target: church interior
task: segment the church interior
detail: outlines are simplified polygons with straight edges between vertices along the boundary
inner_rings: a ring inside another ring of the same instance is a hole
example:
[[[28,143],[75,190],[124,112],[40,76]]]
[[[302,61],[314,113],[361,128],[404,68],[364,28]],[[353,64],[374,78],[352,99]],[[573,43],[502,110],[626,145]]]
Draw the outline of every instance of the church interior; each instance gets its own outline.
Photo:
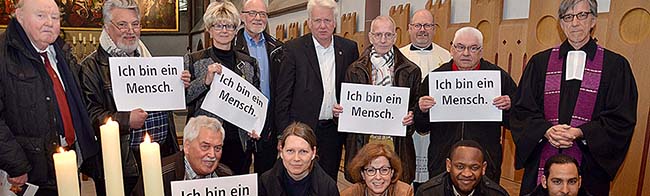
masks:
[[[337,0],[339,12],[335,34],[356,41],[361,52],[369,44],[368,35],[371,19],[383,14],[391,17],[396,21],[397,47],[401,47],[410,43],[407,30],[411,15],[418,9],[427,9],[433,14],[435,23],[434,42],[449,50],[455,31],[464,26],[477,27],[484,35],[483,51],[484,59],[498,65],[509,73],[514,80],[518,82],[529,58],[537,52],[560,44],[565,38],[558,24],[557,9],[560,1],[536,0]],[[611,186],[611,195],[650,195],[650,104],[650,64],[647,58],[650,50],[650,0],[599,0],[597,23],[592,33],[598,44],[617,52],[629,60],[636,79],[639,94],[636,126],[626,158]],[[211,46],[211,41],[202,24],[202,16],[209,3],[216,0],[137,0],[145,8],[141,10],[144,26],[141,39],[148,47],[153,56],[180,56]],[[79,61],[94,51],[99,45],[98,41],[101,30],[101,0],[57,0],[62,10],[71,9],[69,13],[76,14],[79,19],[66,21],[62,26],[62,36],[72,47],[75,55]],[[307,22],[306,0],[268,0],[268,23],[266,31],[280,40],[285,42],[309,33]],[[504,128],[502,134],[503,160],[501,178],[501,184],[512,195],[519,195],[519,186],[524,171],[515,169],[515,146],[510,131]],[[4,31],[13,0],[2,0],[0,10],[0,32]],[[84,177],[82,184],[82,195],[94,195],[92,181]],[[176,125],[185,125],[185,111],[176,111]],[[339,173],[338,188],[342,190],[351,184]],[[240,9],[244,0],[231,0]],[[178,137],[182,136],[182,126],[177,126]],[[67,7],[70,1],[73,6]]]

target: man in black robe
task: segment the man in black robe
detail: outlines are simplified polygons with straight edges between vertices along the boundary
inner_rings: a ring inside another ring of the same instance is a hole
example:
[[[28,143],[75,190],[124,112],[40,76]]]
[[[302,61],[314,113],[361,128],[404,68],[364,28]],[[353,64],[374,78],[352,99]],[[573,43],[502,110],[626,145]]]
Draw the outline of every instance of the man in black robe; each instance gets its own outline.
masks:
[[[628,61],[622,56],[599,46],[590,34],[596,23],[597,11],[597,4],[595,0],[563,0],[558,11],[561,27],[567,38],[560,46],[540,52],[531,58],[520,80],[520,87],[514,97],[511,118],[511,127],[516,147],[516,169],[526,168],[521,187],[521,195],[530,192],[539,182],[539,173],[544,170],[540,163],[544,163],[546,158],[558,153],[567,154],[577,159],[583,172],[583,185],[587,191],[595,195],[605,195],[609,193],[610,182],[615,176],[626,155],[636,122],[637,95],[637,87]],[[586,52],[585,68],[581,79],[566,80],[566,58],[570,50],[577,50]]]

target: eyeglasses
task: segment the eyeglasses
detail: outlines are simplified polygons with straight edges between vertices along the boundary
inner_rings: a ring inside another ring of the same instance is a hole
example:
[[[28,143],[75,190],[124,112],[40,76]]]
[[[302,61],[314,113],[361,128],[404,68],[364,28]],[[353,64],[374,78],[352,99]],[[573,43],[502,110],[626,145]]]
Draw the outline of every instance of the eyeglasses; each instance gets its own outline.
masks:
[[[141,28],[141,23],[138,21],[131,23],[125,22],[121,22],[115,23],[112,21],[110,21],[115,27],[121,31],[128,31],[129,29],[138,30]]]
[[[268,13],[263,11],[256,11],[251,10],[247,11],[242,11],[242,13],[246,14],[250,17],[254,17],[253,18],[257,16],[258,14],[260,17],[261,18],[266,18],[268,17]]]
[[[371,176],[375,176],[379,171],[379,174],[384,175],[388,175],[393,170],[392,167],[383,167],[379,168],[363,168],[363,171],[366,175]]]
[[[237,27],[236,25],[232,24],[215,24],[211,26],[212,29],[217,30],[227,30],[232,31],[236,29]]]
[[[454,44],[453,47],[456,51],[457,52],[461,53],[465,51],[467,49],[472,53],[476,53],[482,49],[482,47],[481,46],[473,45],[468,47],[461,44]]]
[[[424,27],[425,30],[429,30],[433,28],[434,26],[435,25],[431,23],[419,24],[421,23],[418,23],[414,24],[408,24],[415,29],[420,29]]]
[[[383,32],[371,32],[370,35],[375,39],[381,39],[382,37],[386,37],[385,38],[390,40],[394,38],[395,38],[396,34],[396,33],[387,32],[381,33]]]
[[[591,12],[588,12],[584,11],[586,12],[581,12],[574,14],[566,14],[559,17],[565,22],[572,22],[574,20],[574,16],[579,20],[583,20],[587,19],[589,14],[591,14]]]

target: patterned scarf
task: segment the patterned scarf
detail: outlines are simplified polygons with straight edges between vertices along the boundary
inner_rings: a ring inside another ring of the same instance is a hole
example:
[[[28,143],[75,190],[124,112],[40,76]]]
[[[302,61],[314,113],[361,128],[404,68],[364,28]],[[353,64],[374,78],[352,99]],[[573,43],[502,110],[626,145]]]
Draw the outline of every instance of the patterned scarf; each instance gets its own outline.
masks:
[[[393,71],[394,59],[394,52],[392,47],[386,54],[381,55],[377,53],[373,46],[370,55],[370,60],[372,64],[372,69],[373,85],[382,86],[392,86]]]

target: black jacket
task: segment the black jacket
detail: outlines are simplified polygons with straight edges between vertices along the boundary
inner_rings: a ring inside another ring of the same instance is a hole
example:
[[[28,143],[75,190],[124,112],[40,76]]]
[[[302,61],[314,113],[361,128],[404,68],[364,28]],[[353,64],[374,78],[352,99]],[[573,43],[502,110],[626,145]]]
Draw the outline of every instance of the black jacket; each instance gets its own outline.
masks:
[[[99,136],[99,127],[104,124],[109,117],[113,120],[119,122],[120,140],[120,144],[124,176],[138,176],[138,166],[135,160],[135,155],[130,148],[130,127],[129,123],[130,117],[130,112],[118,112],[113,97],[112,86],[110,74],[109,59],[110,55],[100,46],[96,50],[85,58],[80,64],[82,71],[82,86],[87,107],[95,133]],[[169,149],[161,148],[162,154],[171,154],[179,151],[176,138],[175,124],[171,110],[168,114],[169,129],[167,135],[167,140],[164,147],[172,147]],[[94,166],[84,167],[84,173],[94,178],[103,178],[104,174],[101,169],[95,170],[90,167],[102,168],[103,163],[100,155]]]
[[[269,100],[266,119],[265,123],[264,130],[260,136],[263,140],[269,140],[273,137],[277,137],[282,131],[275,127],[275,111],[274,113],[275,93],[276,91],[275,86],[282,59],[282,47],[284,43],[271,36],[271,35],[265,32],[262,32],[262,36],[264,36],[265,40],[265,45],[267,52],[267,56],[269,65],[269,75],[270,79],[269,84],[271,96]],[[233,49],[250,56],[246,39],[244,35],[246,29],[242,28],[238,32],[233,42]]]
[[[276,106],[275,112],[279,130],[286,128],[291,122],[296,121],[302,122],[313,128],[317,124],[323,97],[323,85],[316,51],[311,33],[292,40],[286,43],[282,65],[277,79]],[[334,35],[333,39],[336,70],[336,74],[335,82],[337,102],[340,94],[340,87],[345,75],[346,70],[351,63],[357,60],[359,56],[356,42],[339,36]]]
[[[414,107],[417,103],[418,91],[421,79],[421,72],[420,68],[403,55],[397,47],[393,47],[394,55],[394,77],[391,85],[398,87],[405,87],[410,88],[409,107],[409,111],[413,111]],[[409,184],[415,179],[415,151],[412,137],[413,131],[408,127],[406,137],[393,137],[394,141],[395,151],[399,156],[402,161],[402,167],[404,171],[399,180]],[[346,82],[364,84],[373,84],[372,77],[372,66],[370,59],[371,45],[364,51],[359,60],[351,64],[347,71],[345,80]],[[345,176],[348,181],[352,181],[347,168],[350,162],[357,153],[369,140],[369,135],[365,134],[352,134],[348,133],[345,145]]]
[[[28,182],[39,186],[43,189],[56,189],[55,175],[52,156],[60,145],[59,135],[63,135],[63,126],[51,80],[39,55],[30,42],[25,32],[16,19],[12,19],[4,33],[0,37],[0,106],[0,169],[5,170],[10,177],[15,177],[28,173]],[[98,148],[83,101],[78,78],[79,74],[74,57],[70,52],[62,50],[63,40],[59,38],[52,45],[56,53],[57,67],[66,90],[66,96],[74,126],[76,140],[82,152],[76,155],[85,159],[98,154]]]
[[[278,159],[272,169],[262,174],[259,178],[258,186],[259,196],[288,196],[286,189],[292,187],[286,187],[285,182],[286,169],[283,164],[282,160]],[[339,193],[336,182],[330,177],[329,177],[316,161],[313,161],[313,167],[309,175],[311,179],[310,189],[308,190],[310,196],[339,196]]]
[[[485,159],[488,163],[488,167],[485,175],[494,181],[499,182],[501,170],[502,156],[501,135],[501,126],[508,128],[509,123],[509,110],[503,110],[502,122],[439,122],[433,123],[429,122],[429,114],[416,109],[414,117],[416,130],[420,130],[434,134],[430,138],[430,143],[428,153],[428,168],[430,177],[445,172],[444,165],[451,146],[457,141],[467,139],[477,141],[484,149]],[[508,73],[496,65],[482,59],[480,61],[480,70],[497,70],[501,72],[501,95],[508,95],[512,98],[517,86]],[[429,95],[429,76],[427,76],[420,86],[420,96],[424,96]],[[453,59],[433,71],[452,71]]]
[[[420,186],[415,194],[417,196],[429,196],[433,195],[440,196],[454,196],[453,187],[452,189],[453,184],[449,173],[445,172],[430,179],[426,182]],[[487,178],[482,177],[477,185],[474,190],[474,196],[509,196],[508,192],[497,183]]]

